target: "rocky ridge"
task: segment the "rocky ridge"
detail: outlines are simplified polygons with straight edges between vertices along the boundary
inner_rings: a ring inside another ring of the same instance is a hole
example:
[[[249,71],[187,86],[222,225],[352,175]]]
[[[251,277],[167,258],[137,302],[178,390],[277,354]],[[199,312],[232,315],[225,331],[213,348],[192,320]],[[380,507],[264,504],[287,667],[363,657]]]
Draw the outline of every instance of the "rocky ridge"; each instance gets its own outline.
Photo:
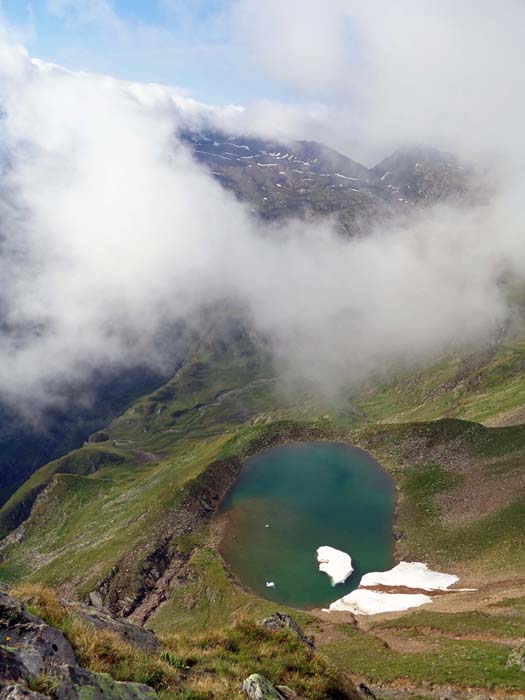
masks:
[[[453,155],[429,148],[411,148],[401,149],[370,169],[337,151],[317,142],[297,141],[288,144],[256,138],[210,131],[206,132],[183,132],[180,139],[191,149],[193,156],[207,167],[224,188],[234,192],[239,199],[250,204],[254,213],[267,220],[295,217],[310,219],[334,215],[341,231],[350,235],[366,232],[372,225],[397,217],[402,219],[417,205],[467,198],[473,190],[474,178],[472,170],[462,165]]]

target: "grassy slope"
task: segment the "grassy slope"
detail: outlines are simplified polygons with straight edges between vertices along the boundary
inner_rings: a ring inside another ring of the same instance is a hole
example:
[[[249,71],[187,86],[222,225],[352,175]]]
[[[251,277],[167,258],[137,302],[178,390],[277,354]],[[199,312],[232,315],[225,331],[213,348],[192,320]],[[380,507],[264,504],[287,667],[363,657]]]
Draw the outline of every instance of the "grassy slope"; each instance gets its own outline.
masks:
[[[396,479],[400,497],[397,526],[402,535],[398,550],[404,557],[421,558],[446,569],[475,570],[492,579],[525,576],[525,493],[514,488],[494,511],[466,523],[449,523],[447,497],[472,480],[496,480],[502,489],[512,476],[521,471],[525,456],[525,426],[490,428],[460,420],[434,420],[448,414],[481,420],[517,409],[525,389],[522,373],[522,346],[518,343],[478,357],[448,359],[411,378],[401,377],[386,387],[369,388],[354,400],[350,411],[341,411],[336,420],[319,418],[327,413],[308,403],[289,405],[279,392],[279,384],[272,380],[272,369],[247,336],[241,334],[225,343],[212,339],[201,344],[172,381],[153,394],[138,401],[110,427],[110,441],[87,446],[39,470],[13,498],[22,501],[29,490],[49,484],[27,523],[25,540],[5,550],[0,576],[13,582],[25,578],[63,586],[83,596],[129,551],[147,551],[151,537],[161,531],[191,482],[213,461],[245,454],[253,442],[288,430],[300,420],[325,431],[337,430],[375,455]],[[516,629],[511,625],[505,639],[451,639],[449,618],[436,617],[433,634],[426,634],[417,651],[393,647],[385,651],[380,629],[366,635],[341,627],[337,641],[321,642],[321,650],[343,667],[378,683],[404,678],[487,686],[496,683],[510,688],[519,687],[521,677],[503,665]],[[190,552],[189,580],[179,587],[148,623],[161,633],[220,628],[245,615],[258,618],[275,607],[232,584],[211,544],[208,525],[192,535],[181,536],[176,544],[181,552]],[[408,615],[403,627],[387,633],[401,640],[421,636],[421,619]],[[522,597],[497,615],[521,615]],[[468,623],[481,636],[485,626],[474,617]],[[308,616],[299,613],[301,623],[316,626]],[[407,419],[433,421],[406,424]],[[363,414],[376,425],[364,424]],[[501,631],[501,619],[493,622]]]
[[[321,645],[328,659],[379,686],[419,686],[431,684],[503,688],[524,691],[525,679],[518,667],[506,668],[509,651],[523,637],[525,596],[497,600],[509,580],[519,592],[525,573],[525,480],[515,480],[525,469],[525,426],[521,424],[491,429],[465,420],[501,424],[525,421],[524,343],[514,342],[480,355],[448,358],[414,375],[401,373],[387,384],[371,386],[355,400],[364,417],[381,425],[358,431],[357,442],[370,451],[393,473],[399,488],[397,528],[401,536],[398,546],[399,557],[425,560],[442,569],[468,575],[475,571],[476,584],[495,581],[469,605],[478,605],[481,611],[462,611],[460,599],[458,612],[430,612],[431,608],[372,625],[367,635],[341,625],[338,637]],[[449,502],[463,492],[467,510],[479,508],[479,516],[462,523],[451,523],[446,510],[453,510]],[[495,506],[488,514],[483,509],[495,496]],[[477,488],[485,483],[492,488],[492,495]],[[437,420],[446,417],[459,417],[463,420]]]
[[[343,674],[301,643],[294,634],[286,631],[275,632],[266,630],[248,620],[239,621],[226,630],[210,630],[205,634],[193,635],[188,631],[178,635],[162,635],[163,650],[145,653],[111,630],[97,628],[79,617],[75,605],[64,605],[51,590],[38,585],[25,584],[12,592],[25,603],[29,610],[63,632],[72,644],[79,664],[98,674],[107,674],[116,680],[144,683],[154,688],[163,700],[229,700],[243,697],[242,682],[253,673],[262,673],[275,685],[284,684],[292,687],[297,693],[312,700],[356,700],[355,686]],[[30,687],[51,696],[54,685],[53,677],[42,676]]]
[[[398,618],[373,623],[367,635],[343,625],[338,627],[339,637],[322,646],[323,651],[331,661],[342,667],[350,666],[354,672],[381,686],[389,683],[426,685],[430,684],[484,687],[524,691],[525,677],[519,667],[507,667],[507,660],[511,649],[519,644],[525,624],[525,597],[506,600],[480,611],[448,613],[435,612],[428,608]]]
[[[3,579],[12,580],[32,574],[40,580],[53,584],[71,580],[84,593],[98,581],[132,545],[136,546],[158,527],[171,509],[175,508],[184,486],[217,457],[230,432],[239,421],[235,414],[242,411],[242,418],[263,400],[258,384],[240,398],[235,395],[221,403],[214,404],[217,391],[240,388],[264,375],[267,368],[250,347],[247,338],[241,335],[236,344],[238,362],[232,361],[227,348],[204,345],[196,348],[189,361],[173,380],[156,392],[138,401],[110,427],[110,440],[85,447],[38,470],[3,508],[3,515],[34,490],[46,488],[33,509],[23,544],[14,547],[0,569]]]
[[[427,687],[431,684],[487,688],[501,688],[524,691],[525,679],[519,668],[505,668],[511,646],[490,641],[478,641],[444,638],[437,628],[435,635],[426,639],[424,644],[414,645],[414,649],[409,651],[394,650],[386,647],[383,640],[371,634],[366,635],[346,626],[339,626],[340,637],[336,641],[323,646],[322,650],[329,660],[343,668],[350,668],[353,674],[366,678],[369,682],[384,685],[395,683],[398,687],[404,683]],[[416,627],[407,627],[407,637],[417,638],[420,633]]]
[[[275,392],[268,363],[246,335],[242,333],[225,343],[214,338],[197,346],[186,364],[168,384],[137,402],[110,426],[108,441],[88,445],[38,470],[7,504],[4,512],[36,490],[43,488],[25,525],[24,540],[6,547],[0,565],[0,577],[9,583],[25,578],[57,586],[64,584],[83,597],[128,554],[146,555],[166,530],[172,515],[197,482],[197,478],[214,459],[231,459],[246,452],[252,443],[272,434],[273,428],[264,422],[239,430],[251,417],[260,416],[266,409],[286,415],[287,407]],[[185,533],[175,542],[182,553],[196,544]],[[195,542],[208,539],[207,532],[194,535]]]
[[[205,547],[196,552],[191,561],[192,581],[186,586],[177,589],[165,605],[160,608],[151,625],[157,633],[198,633],[206,630],[223,628],[235,620],[240,620],[245,618],[260,619],[269,615],[275,611],[275,604],[261,599],[232,584],[225,571],[219,556],[213,548]],[[312,617],[306,613],[297,611],[281,606],[279,609],[292,615],[299,624],[305,624],[312,621]]]
[[[525,460],[525,425],[493,428],[455,419],[442,419],[434,422],[379,426],[356,431],[356,441],[375,455],[394,476],[399,487],[397,526],[402,535],[399,545],[399,555],[414,559],[423,558],[437,566],[450,567],[466,563],[481,565],[485,573],[525,571],[525,479],[518,489],[514,480],[505,486],[509,476],[523,472],[522,466]],[[479,516],[465,522],[450,522],[449,512],[458,506],[452,501],[468,485],[468,494],[476,511],[476,498],[485,499],[485,493],[477,494],[477,486],[493,482],[498,489],[503,503],[483,514],[481,501]]]
[[[525,368],[525,341],[515,341],[495,346],[483,353],[448,357],[435,364],[416,373],[412,371],[400,372],[386,382],[377,382],[358,396],[356,403],[369,422],[381,421],[408,422],[435,419],[446,416],[481,422],[499,417],[503,418],[525,405],[525,383],[523,379]],[[520,422],[525,422],[525,414],[521,418]]]

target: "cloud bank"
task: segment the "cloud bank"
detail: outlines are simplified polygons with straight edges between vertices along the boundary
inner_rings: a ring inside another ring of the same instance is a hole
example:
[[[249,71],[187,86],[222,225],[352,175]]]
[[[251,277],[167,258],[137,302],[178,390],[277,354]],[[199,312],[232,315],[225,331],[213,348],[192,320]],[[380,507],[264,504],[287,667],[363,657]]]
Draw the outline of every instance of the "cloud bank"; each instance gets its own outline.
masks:
[[[332,0],[328,4],[320,0],[271,0],[261,3],[256,0],[236,0],[232,9],[233,31],[251,59],[253,69],[263,71],[273,80],[309,102],[321,102],[334,118],[324,124],[324,134],[338,147],[371,163],[400,145],[418,140],[468,157],[499,154],[514,157],[517,143],[522,143],[521,124],[525,115],[525,87],[520,75],[523,56],[522,36],[525,25],[525,5],[519,0],[506,0],[496,4],[487,0],[468,0],[458,3],[453,0],[405,0],[401,3],[389,3],[384,0]]]
[[[269,15],[260,16],[260,3],[241,2],[235,22],[254,24],[261,35],[270,17],[279,31],[268,49],[255,43],[256,59],[277,77],[314,96],[322,96],[316,116],[324,124],[331,109],[350,114],[364,135],[363,115],[370,117],[368,137],[388,127],[378,145],[409,138],[444,145],[463,136],[471,153],[496,154],[513,178],[489,204],[470,210],[439,207],[415,216],[411,225],[374,231],[367,239],[342,240],[327,222],[317,225],[292,222],[277,229],[258,222],[197,163],[175,135],[180,124],[215,124],[229,129],[286,132],[287,108],[253,123],[254,109],[206,107],[171,89],[76,73],[31,59],[25,50],[4,41],[0,44],[0,161],[1,165],[0,238],[1,291],[0,382],[2,400],[30,412],[60,398],[60,387],[84,380],[97,367],[125,367],[139,362],[162,363],[164,350],[155,343],[163,328],[176,320],[195,322],[202,306],[232,300],[244,308],[256,331],[269,337],[279,366],[323,390],[354,382],[397,362],[416,362],[448,349],[486,341],[505,321],[508,312],[501,278],[509,273],[522,277],[525,271],[525,240],[521,228],[522,180],[516,175],[525,147],[517,124],[522,115],[521,85],[511,97],[510,111],[499,118],[492,102],[495,76],[502,81],[497,93],[501,100],[512,91],[513,73],[506,70],[516,48],[511,40],[506,60],[498,56],[485,77],[475,74],[471,91],[461,90],[482,50],[464,60],[458,37],[467,36],[467,13],[454,10],[456,32],[434,18],[425,41],[422,10],[409,1],[410,33],[397,14],[378,18],[379,3],[364,11],[352,3],[335,2],[329,18],[320,15],[320,2],[300,2],[299,25],[288,36],[297,58],[289,63],[269,54],[281,40],[288,15],[298,3],[264,3]],[[492,6],[477,3],[476,30],[491,27]],[[454,65],[460,73],[449,94],[459,102],[456,115],[449,99],[436,113],[438,98],[448,91]],[[381,74],[393,37],[398,51],[391,59],[390,74]],[[508,24],[515,4],[509,1],[501,11]],[[301,42],[303,21],[317,30]],[[312,73],[309,69],[320,51],[328,52]],[[446,1],[433,8],[446,20]],[[361,35],[359,52],[346,46]],[[477,132],[470,127],[476,112],[481,123]],[[481,132],[487,136],[486,148],[481,149]]]

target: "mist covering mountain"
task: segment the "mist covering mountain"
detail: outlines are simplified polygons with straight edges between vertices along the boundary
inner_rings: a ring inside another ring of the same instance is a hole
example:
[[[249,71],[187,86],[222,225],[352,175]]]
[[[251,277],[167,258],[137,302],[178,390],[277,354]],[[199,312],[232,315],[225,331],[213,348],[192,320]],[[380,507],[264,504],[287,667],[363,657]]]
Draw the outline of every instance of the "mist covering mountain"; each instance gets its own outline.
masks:
[[[289,138],[273,140],[242,127],[237,133],[220,112],[208,114],[197,129],[195,112],[167,89],[105,79],[34,61],[21,48],[3,45],[1,141],[3,152],[0,211],[3,235],[0,261],[4,282],[0,295],[4,330],[0,338],[2,425],[2,503],[40,466],[78,446],[148,389],[162,384],[184,360],[189,338],[200,337],[211,309],[225,309],[268,348],[275,368],[291,391],[306,391],[335,402],[342,387],[354,387],[394,366],[418,365],[444,352],[491,343],[508,323],[509,307],[502,276],[521,275],[519,244],[511,223],[501,226],[509,192],[495,174],[431,147],[403,147],[370,168],[323,143]]]
[[[267,222],[298,218],[309,222],[335,217],[340,235],[366,235],[380,222],[403,220],[410,208],[423,206],[438,201],[462,201],[474,194],[472,172],[459,164],[453,156],[430,149],[408,149],[400,151],[371,169],[322,144],[303,141],[286,144],[210,131],[201,133],[182,131],[181,142],[189,147],[195,159],[206,166],[222,188],[234,193],[238,200],[249,205],[251,213]],[[19,412],[11,405],[5,404],[3,408],[0,462],[0,506],[39,467],[81,445],[90,435],[103,427],[122,411],[131,400],[158,386],[171,376],[184,357],[186,345],[181,328],[176,335],[162,331],[167,366],[157,368],[133,363],[128,367],[108,372],[103,365],[91,367],[86,380],[55,386],[61,398],[42,413]],[[6,327],[3,338],[15,337],[15,329]],[[237,323],[244,325],[246,321],[241,314]],[[4,166],[9,173],[9,162]]]
[[[189,344],[175,342],[169,329],[176,327],[193,339],[202,335],[210,309],[227,309],[269,349],[275,369],[286,385],[335,402],[342,386],[357,387],[400,366],[418,368],[445,353],[489,346],[512,325],[514,283],[519,287],[525,273],[522,209],[521,84],[507,67],[515,65],[515,41],[501,41],[481,81],[471,77],[487,50],[479,45],[480,30],[501,32],[487,8],[468,17],[447,4],[434,9],[434,24],[411,2],[410,25],[437,50],[447,36],[447,53],[439,52],[439,74],[418,41],[406,42],[384,54],[385,38],[397,24],[391,9],[379,13],[376,4],[352,10],[370,53],[359,77],[340,68],[353,63],[339,31],[348,21],[349,6],[335,2],[329,23],[310,2],[288,22],[292,6],[269,2],[264,12],[248,1],[232,19],[250,41],[260,68],[306,95],[313,88],[327,103],[322,109],[307,102],[296,108],[273,104],[213,107],[182,96],[177,89],[70,70],[35,58],[2,31],[0,50],[0,177],[1,275],[0,393],[6,473],[3,499],[36,467],[78,445],[148,387],[167,380],[184,359]],[[293,59],[275,61],[286,41],[277,41],[278,28],[294,24],[287,42],[294,41]],[[316,52],[298,39],[316,26]],[[326,134],[327,143],[311,138],[319,113],[326,117],[316,133]],[[494,111],[494,93],[510,108]],[[506,35],[514,37],[515,27],[505,14]],[[272,17],[274,32],[258,33]],[[451,91],[458,108],[442,97]],[[449,32],[451,19],[462,32]]]
[[[2,400],[31,417],[60,401],[60,386],[75,386],[97,368],[120,370],[146,362],[156,372],[172,359],[162,339],[165,326],[178,322],[198,331],[200,309],[229,302],[242,308],[254,331],[269,340],[277,366],[295,382],[315,383],[317,390],[329,394],[344,376],[354,383],[390,363],[420,361],[447,348],[487,341],[506,321],[508,306],[501,274],[522,275],[521,239],[514,223],[519,189],[514,178],[495,166],[464,161],[429,147],[403,148],[371,168],[319,142],[267,137],[263,126],[247,128],[247,116],[189,104],[168,88],[74,72],[30,58],[22,48],[6,44],[2,48],[2,142],[7,157],[3,171],[2,227],[4,232],[2,308],[6,329],[0,343]]]
[[[458,202],[470,195],[474,199],[474,174],[451,155],[428,148],[412,148],[400,149],[371,169],[320,143],[304,141],[282,143],[215,132],[194,133],[182,132],[182,141],[190,146],[196,159],[206,164],[222,186],[233,191],[240,200],[251,204],[257,214],[268,221],[281,218],[335,215],[340,229],[350,235],[362,233],[383,221],[406,215],[408,207],[424,203],[428,204],[448,200]],[[480,176],[477,185],[481,186]]]

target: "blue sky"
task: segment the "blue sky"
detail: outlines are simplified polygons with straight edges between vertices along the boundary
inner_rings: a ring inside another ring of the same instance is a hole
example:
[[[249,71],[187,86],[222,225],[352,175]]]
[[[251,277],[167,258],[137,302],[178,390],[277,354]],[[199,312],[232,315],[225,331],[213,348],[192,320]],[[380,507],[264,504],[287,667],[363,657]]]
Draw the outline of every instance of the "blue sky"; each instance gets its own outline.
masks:
[[[18,35],[32,56],[60,64],[72,69],[100,72],[127,79],[176,85],[186,89],[197,99],[214,103],[247,103],[257,98],[286,99],[280,90],[257,71],[250,70],[248,58],[234,40],[228,12],[234,0],[27,0],[0,0],[0,5],[13,33]]]

